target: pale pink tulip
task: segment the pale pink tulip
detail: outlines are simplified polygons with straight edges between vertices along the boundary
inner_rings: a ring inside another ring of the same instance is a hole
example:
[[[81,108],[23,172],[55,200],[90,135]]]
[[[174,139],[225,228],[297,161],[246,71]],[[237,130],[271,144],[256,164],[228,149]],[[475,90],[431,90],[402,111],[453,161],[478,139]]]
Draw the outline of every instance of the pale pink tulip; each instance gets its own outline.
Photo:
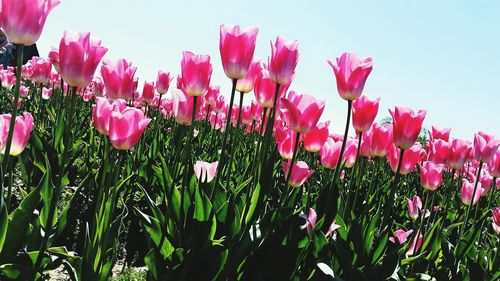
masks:
[[[402,162],[399,173],[402,175],[405,175],[411,172],[415,169],[416,165],[420,160],[420,156],[422,149],[421,145],[418,143],[405,150]],[[400,149],[393,144],[389,149],[387,154],[387,158],[393,172],[396,172],[400,157]]]
[[[310,208],[309,209],[308,215],[302,214],[301,216],[304,220],[305,218],[306,223],[305,227],[309,236],[313,235],[312,234],[312,232],[316,224],[317,220],[317,214],[314,209]]]
[[[340,141],[335,142],[332,138],[328,138],[326,142],[324,144],[320,151],[320,155],[321,161],[322,166],[328,169],[335,169],[337,166],[340,153],[341,145],[342,147],[342,142]]]
[[[324,110],[325,105],[325,101],[321,100],[317,100],[312,96],[303,94],[302,96],[297,94],[287,98],[281,98],[280,108],[289,126],[296,132],[302,134],[306,134],[315,127],[321,116]]]
[[[409,217],[414,220],[417,219],[423,207],[422,202],[419,196],[415,195],[412,200],[408,199],[407,198],[407,203],[408,213]]]
[[[421,184],[425,189],[433,191],[440,187],[443,183],[444,164],[437,164],[433,162],[429,161],[425,161],[420,167],[421,177]]]
[[[116,111],[120,112],[124,110],[126,106],[125,100],[119,99],[112,101],[102,97],[96,97],[96,103],[93,107],[93,115],[92,122],[94,126],[101,134],[105,135],[109,135],[109,125],[110,119],[112,112]]]
[[[11,146],[9,154],[12,156],[16,156],[22,153],[26,146],[30,137],[32,129],[34,124],[34,120],[31,114],[26,112],[21,116],[17,116],[15,121],[14,130]],[[4,154],[10,126],[11,118],[11,114],[4,114],[0,116],[0,134],[0,153]]]
[[[200,182],[209,183],[214,179],[216,174],[218,165],[218,161],[211,163],[206,162],[202,161],[196,161],[194,168],[195,175],[196,177]]]
[[[500,139],[496,139],[493,135],[490,135],[480,131],[480,132],[476,133],[474,137],[474,144],[472,152],[475,160],[480,161],[486,163],[490,161],[500,145]]]
[[[33,82],[38,83],[45,84],[49,82],[52,69],[52,62],[49,60],[43,58],[37,57],[33,57],[30,62],[31,62],[31,66],[30,66],[32,70],[31,77],[30,77]]]
[[[471,183],[466,179],[462,179],[461,199],[464,204],[467,205],[475,205],[479,200],[484,190],[482,187],[480,182],[477,183],[477,187],[474,194],[474,191],[475,183]]]
[[[256,76],[261,72],[263,68],[262,63],[261,61],[254,61],[250,66],[246,75],[242,78],[238,79],[236,87],[236,91],[244,93],[248,93],[252,91],[254,87],[254,83],[256,79]]]
[[[104,60],[101,69],[101,73],[103,80],[106,92],[106,97],[113,99],[120,99],[131,100],[136,89],[138,80],[134,77],[137,69],[137,67],[133,67],[131,63],[124,59],[120,59],[115,62],[108,60]]]
[[[500,178],[500,150],[497,150],[497,151],[488,164],[489,172],[490,173],[492,177]]]

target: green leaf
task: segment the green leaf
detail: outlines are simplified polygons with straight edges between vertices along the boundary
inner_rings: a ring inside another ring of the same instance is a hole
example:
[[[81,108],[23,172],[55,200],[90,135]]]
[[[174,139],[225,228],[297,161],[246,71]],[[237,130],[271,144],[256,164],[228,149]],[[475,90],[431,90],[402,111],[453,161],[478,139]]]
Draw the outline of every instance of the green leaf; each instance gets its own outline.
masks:
[[[195,193],[195,202],[194,219],[195,219],[202,222],[207,221],[210,219],[211,209],[212,211],[212,205],[209,199],[203,191],[202,190],[201,192],[199,187],[197,187]]]
[[[373,254],[371,263],[374,265],[378,262],[383,255],[385,251],[389,236],[389,232],[385,232],[383,236],[380,238],[378,246]]]
[[[257,184],[253,193],[252,196],[250,203],[250,208],[249,206],[248,212],[245,219],[245,224],[248,224],[251,220],[255,211],[257,205],[259,200],[261,187],[260,184]]]
[[[8,216],[7,211],[8,213],[6,206],[3,201],[3,198],[0,198],[0,200],[3,202],[0,202],[0,249],[1,251],[2,250],[5,240],[7,232],[8,224]],[[2,252],[0,251],[0,252],[1,254]]]
[[[163,233],[163,229],[162,229],[158,220],[143,213],[138,209],[136,207],[135,211],[140,215],[141,219],[141,223],[143,227],[149,235],[149,236],[157,248],[158,247],[162,256],[165,260],[170,257],[170,255],[174,252],[174,248],[171,244],[167,237]]]

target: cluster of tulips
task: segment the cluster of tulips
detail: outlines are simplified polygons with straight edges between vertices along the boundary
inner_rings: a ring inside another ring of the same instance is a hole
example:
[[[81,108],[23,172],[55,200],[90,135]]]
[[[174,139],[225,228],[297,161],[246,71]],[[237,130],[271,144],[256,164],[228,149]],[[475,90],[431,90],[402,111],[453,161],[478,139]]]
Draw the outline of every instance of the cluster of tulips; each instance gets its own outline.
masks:
[[[118,258],[130,266],[146,264],[148,280],[410,280],[494,280],[500,277],[499,241],[500,223],[497,189],[500,182],[500,139],[483,132],[475,133],[473,142],[450,138],[450,129],[433,128],[428,134],[421,129],[427,111],[398,107],[389,111],[392,118],[380,124],[374,122],[379,110],[379,98],[372,99],[363,94],[364,85],[373,68],[373,60],[346,52],[334,61],[328,61],[333,70],[339,96],[347,102],[347,120],[344,135],[335,134],[329,130],[330,121],[319,122],[325,107],[325,101],[290,90],[299,56],[298,42],[279,37],[271,46],[271,54],[266,64],[254,58],[258,29],[227,25],[220,26],[220,55],[225,73],[232,85],[229,102],[220,93],[220,87],[211,84],[212,64],[210,56],[184,51],[175,87],[170,85],[173,79],[169,72],[159,71],[155,82],[145,82],[140,92],[136,69],[127,59],[102,60],[108,50],[88,33],[65,32],[58,48],[53,48],[46,58],[35,57],[22,66],[23,48],[37,42],[49,12],[59,4],[59,0],[1,0],[0,26],[15,45],[18,60],[16,66],[1,69],[0,121],[1,182],[0,195],[0,280],[46,280],[53,269],[63,267],[71,280],[109,280]],[[256,98],[244,106],[244,99],[252,90]],[[352,123],[355,135],[348,135]],[[234,103],[239,91],[239,105]]]

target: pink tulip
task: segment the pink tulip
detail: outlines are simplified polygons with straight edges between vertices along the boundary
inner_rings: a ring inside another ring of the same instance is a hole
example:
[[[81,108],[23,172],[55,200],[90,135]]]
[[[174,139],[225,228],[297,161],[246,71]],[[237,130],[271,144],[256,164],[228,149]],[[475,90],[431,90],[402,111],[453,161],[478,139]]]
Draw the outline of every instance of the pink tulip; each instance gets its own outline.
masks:
[[[423,235],[418,230],[417,234],[412,241],[408,250],[406,254],[406,256],[411,256],[415,254],[421,248],[423,241]]]
[[[203,182],[210,183],[215,177],[217,170],[218,165],[218,161],[211,163],[206,162],[202,161],[196,161],[195,165],[194,166],[194,170],[196,178],[201,182]]]
[[[192,119],[193,105],[193,101],[194,103],[193,97],[188,95],[182,91],[176,89],[172,91],[172,99],[173,111],[174,117],[177,123],[183,125],[187,126],[191,125]]]
[[[492,226],[494,230],[497,234],[500,234],[500,207],[498,207],[493,210],[492,211],[493,219]]]
[[[220,92],[220,86],[210,86],[208,90],[206,97],[205,95],[207,105],[209,105],[213,108],[210,108],[213,110],[216,105]]]
[[[254,83],[256,79],[256,76],[261,72],[263,67],[261,61],[254,61],[250,66],[246,75],[242,78],[238,79],[236,87],[236,91],[244,93],[248,93],[252,91],[254,87]]]
[[[342,147],[342,142],[340,141],[335,142],[332,138],[328,138],[326,142],[324,144],[320,151],[320,157],[322,166],[328,169],[335,169],[337,166],[340,153],[341,145]]]
[[[313,235],[312,234],[312,232],[316,224],[317,220],[317,215],[314,209],[310,208],[309,207],[309,211],[308,215],[306,215],[304,214],[300,216],[304,219],[305,219],[306,223],[306,229],[309,236]]]
[[[334,220],[329,227],[326,234],[324,235],[327,237],[332,237],[335,231],[336,230],[340,228],[341,226],[335,223],[337,222]]]
[[[101,73],[103,80],[106,92],[106,97],[113,99],[123,99],[128,100],[132,99],[134,92],[137,87],[137,82],[138,80],[134,77],[137,69],[136,67],[133,67],[131,63],[124,59],[119,59],[118,61],[114,62],[108,60],[104,60],[101,69]]]
[[[414,145],[418,137],[421,130],[423,121],[426,115],[426,110],[419,110],[417,114],[409,108],[401,107],[396,107],[394,111],[390,110],[389,111],[392,116],[393,122],[393,140],[397,147],[404,149],[408,149]]]
[[[352,104],[352,120],[354,129],[358,132],[364,132],[369,130],[378,112],[380,97],[373,100],[370,99],[366,96],[362,96],[355,100]]]
[[[150,123],[151,119],[145,117],[143,111],[139,109],[131,107],[126,107],[125,109],[112,111],[109,121],[109,139],[112,146],[120,150],[127,150],[135,146],[139,140],[148,124]]]
[[[6,70],[0,70],[0,80],[3,88],[6,88],[7,90],[11,90],[12,88],[16,83],[16,78],[14,73],[10,71]]]
[[[276,85],[270,77],[269,70],[263,69],[258,73],[257,73],[255,82],[254,87],[254,92],[257,102],[264,108],[273,108],[274,104],[274,100],[276,89]],[[286,92],[290,84],[284,84],[279,87],[278,99],[283,96]]]
[[[366,80],[371,72],[373,67],[373,63],[372,58],[359,58],[355,53],[343,53],[341,57],[336,59],[336,63],[328,61],[332,68],[336,77],[338,91],[341,98],[348,101],[353,101],[360,97],[364,88]]]
[[[424,188],[428,190],[434,191],[443,184],[443,180],[444,166],[443,164],[437,164],[431,161],[427,161],[422,164],[420,168],[421,176],[421,183]]]
[[[440,139],[446,142],[450,141],[449,140],[451,129],[451,128],[440,129],[434,126],[432,126],[432,129],[429,135],[430,141],[434,141]]]
[[[9,155],[16,156],[22,153],[26,146],[30,137],[31,132],[33,128],[34,122],[33,118],[31,114],[26,112],[21,116],[17,116],[15,122],[14,128],[14,132],[12,137],[12,141],[10,150]],[[0,117],[0,153],[3,154],[5,153],[5,148],[9,132],[10,125],[11,119],[11,114],[2,114]]]
[[[32,71],[31,76],[31,80],[34,82],[43,84],[48,83],[50,78],[52,67],[52,62],[49,60],[43,58],[37,57],[33,57],[31,60],[31,67]]]
[[[491,175],[491,176],[496,178],[500,178],[500,150],[497,150],[497,151],[488,164],[489,172]]]
[[[309,132],[303,136],[304,147],[306,151],[312,152],[314,153],[320,151],[321,148],[328,138],[329,132],[329,121],[326,122],[320,123],[319,123]]]
[[[348,139],[346,143],[346,145],[344,153],[342,159],[345,168],[352,168],[354,165],[356,161],[358,142],[358,140],[352,139]]]
[[[31,90],[27,87],[23,85],[21,85],[20,88],[20,95],[23,99],[24,98],[28,97],[29,93],[29,90]]]
[[[182,79],[182,86],[187,94],[191,96],[202,96],[206,94],[209,88],[212,71],[212,66],[210,62],[210,56],[206,55],[198,55],[188,51],[184,51],[181,63]]]
[[[451,143],[448,142],[441,139],[434,139],[434,141],[430,141],[430,151],[429,160],[430,160],[436,163],[443,164],[447,163],[448,157],[450,156],[451,150]]]
[[[293,131],[302,134],[306,134],[315,127],[321,116],[324,110],[325,105],[325,101],[321,101],[317,100],[312,96],[303,94],[305,95],[294,95],[288,98],[281,98],[281,102],[280,104],[281,110],[284,115],[287,122]]]
[[[474,199],[472,199],[474,191],[475,183],[471,183],[466,179],[462,179],[461,199],[464,204],[467,205],[475,205],[479,200],[484,190],[482,187],[480,182],[477,183],[477,187],[474,195]]]
[[[45,86],[42,90],[42,99],[47,100],[51,98],[53,91],[53,89],[51,88],[45,88]]]
[[[416,165],[420,160],[420,156],[422,149],[421,145],[418,143],[405,150],[402,162],[399,173],[402,175],[405,175],[411,172],[415,169]],[[387,157],[392,170],[396,172],[399,161],[400,155],[400,150],[393,144],[388,151]]]
[[[119,99],[112,101],[102,97],[96,97],[96,103],[93,107],[93,115],[92,122],[95,127],[100,133],[104,135],[109,135],[110,118],[113,111],[122,112],[126,107],[126,103],[123,99]]]
[[[309,170],[309,168],[306,162],[301,161],[297,161],[293,166],[292,171],[289,182],[288,184],[292,187],[296,188],[299,187],[307,181],[307,180],[314,172],[313,170]],[[289,163],[284,161],[283,164],[284,173],[285,177],[288,177],[289,169],[290,169],[290,165]]]
[[[263,113],[263,109],[262,108],[257,102],[258,101],[252,100],[251,107],[250,112],[251,110],[252,120],[256,121],[260,119]]]
[[[220,94],[217,98],[217,100],[214,109],[213,109],[215,112],[219,112],[223,111],[225,104],[226,106],[225,100],[225,96],[221,95]]]
[[[413,233],[413,230],[405,231],[401,229],[399,229],[394,232],[396,238],[398,242],[398,244],[403,244],[407,241],[409,236]],[[393,243],[395,243],[395,241],[394,237],[390,237],[389,240],[390,241]]]
[[[458,170],[462,169],[467,158],[472,148],[472,144],[469,142],[464,140],[458,139],[454,139],[451,143],[449,157],[448,155],[447,164],[448,166],[453,169]]]
[[[284,132],[286,132],[284,137],[282,137],[277,146],[278,150],[279,153],[282,158],[283,159],[287,160],[291,160],[293,156],[296,138],[296,133],[292,130],[287,129],[289,130],[284,129],[287,130]]]
[[[59,63],[60,73],[65,82],[70,86],[83,88],[89,85],[93,78],[94,73],[102,58],[107,52],[106,48],[101,46],[101,40],[90,39],[90,33],[71,33],[66,31],[60,42],[59,51]]]
[[[241,30],[239,25],[220,25],[220,36],[219,47],[224,71],[227,77],[231,79],[240,79],[245,77],[248,71],[253,58],[256,44],[256,38],[259,30],[255,27]]]
[[[415,195],[412,200],[408,199],[407,200],[408,214],[410,218],[414,220],[417,219],[422,209],[422,202],[419,196]]]
[[[154,82],[145,82],[144,85],[142,95],[142,100],[143,98],[146,102],[151,103],[154,98],[155,94],[155,87]]]
[[[476,133],[474,137],[474,144],[472,152],[475,160],[480,161],[486,163],[490,161],[500,145],[500,139],[496,139],[493,135],[490,135],[480,131],[480,132]]]
[[[37,42],[42,32],[47,17],[53,8],[57,6],[60,2],[59,0],[1,0],[0,11],[2,29],[5,33],[10,41],[16,44],[21,44],[25,46],[30,46]]]
[[[393,140],[392,131],[392,125],[389,124],[382,126],[375,122],[372,127],[371,137],[369,141],[370,145],[370,151],[373,156],[382,157],[386,156],[387,153],[392,144],[392,138]]]
[[[167,93],[171,82],[173,78],[170,74],[170,72],[167,72],[159,71],[157,76],[156,85],[156,91],[161,94],[165,94]]]
[[[298,52],[298,41],[287,41],[282,37],[278,37],[274,45],[273,45],[271,41],[271,45],[272,53],[269,62],[269,69],[270,77],[273,82],[277,84],[284,85],[289,84],[293,77],[298,60],[299,53]]]
[[[479,180],[484,191],[481,195],[482,196],[486,196],[490,190],[491,187],[493,182],[493,178],[486,170],[482,170],[481,173]]]
[[[241,119],[241,123],[245,125],[249,125],[252,121],[252,117],[251,106],[245,106],[242,108]]]
[[[57,48],[53,47],[51,47],[51,49],[48,54],[48,57],[51,61],[55,69],[58,73],[60,73],[60,69],[59,65],[60,61],[59,56],[59,51]]]

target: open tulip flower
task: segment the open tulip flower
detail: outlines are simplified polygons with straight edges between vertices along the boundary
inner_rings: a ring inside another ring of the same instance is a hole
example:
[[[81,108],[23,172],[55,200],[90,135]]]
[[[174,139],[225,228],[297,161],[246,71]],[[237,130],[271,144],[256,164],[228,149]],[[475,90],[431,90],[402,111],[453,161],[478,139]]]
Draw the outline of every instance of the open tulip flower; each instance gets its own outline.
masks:
[[[156,85],[156,91],[161,94],[165,94],[168,92],[170,85],[171,82],[173,78],[170,74],[170,72],[159,71],[157,76]]]
[[[213,180],[215,176],[217,171],[218,161],[211,163],[206,162],[202,161],[196,161],[195,165],[194,166],[194,170],[196,178],[201,182],[204,182],[209,183]]]
[[[132,66],[130,62],[124,59],[120,59],[115,62],[108,60],[104,60],[101,69],[101,73],[103,80],[107,97],[113,99],[123,99],[128,100],[132,99],[134,93],[137,88],[137,80],[135,77],[137,67]]]
[[[403,158],[399,173],[402,175],[405,175],[411,172],[415,169],[417,163],[420,161],[421,157],[420,157],[422,150],[422,146],[418,143],[407,149],[404,153]],[[388,152],[387,156],[388,160],[393,172],[396,172],[399,160],[401,154],[399,149],[394,145],[392,145]]]
[[[30,79],[34,82],[44,84],[49,82],[50,77],[52,68],[52,64],[51,60],[48,60],[43,58],[37,57],[33,57],[31,60],[31,66],[32,72],[30,76]]]
[[[420,167],[421,179],[421,183],[424,188],[428,190],[434,191],[442,185],[443,181],[444,165],[435,163],[430,161],[425,161]]]
[[[462,202],[466,205],[474,205],[478,202],[481,197],[481,196],[484,191],[480,182],[476,182],[475,184],[470,182],[466,179],[463,179],[462,182],[461,196]]]
[[[429,136],[430,141],[441,140],[448,142],[450,137],[451,128],[440,129],[434,126],[432,126],[430,131]]]
[[[126,107],[125,109],[112,111],[109,120],[109,140],[113,147],[120,150],[127,150],[133,148],[139,140],[151,120],[151,119],[145,117],[143,111],[136,108]]]

